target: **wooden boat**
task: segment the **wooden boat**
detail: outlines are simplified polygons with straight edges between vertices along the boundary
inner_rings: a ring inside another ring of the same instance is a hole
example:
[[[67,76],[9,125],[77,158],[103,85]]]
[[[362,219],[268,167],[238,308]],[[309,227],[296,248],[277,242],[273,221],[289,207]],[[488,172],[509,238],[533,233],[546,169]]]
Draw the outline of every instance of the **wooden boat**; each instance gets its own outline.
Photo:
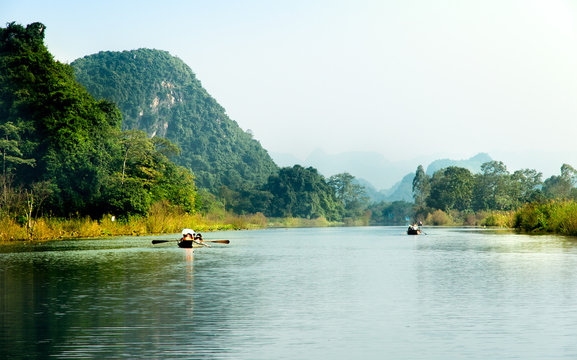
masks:
[[[181,248],[195,248],[202,247],[202,245],[195,242],[191,240],[181,240],[178,242],[178,246]]]
[[[197,241],[189,240],[185,240],[179,239],[181,240],[152,240],[152,245],[156,244],[172,242],[177,241],[177,245],[181,248],[189,248],[206,247],[210,247],[210,245],[205,243],[208,242],[212,243],[229,244],[231,240],[200,240],[202,241],[196,240]]]
[[[421,234],[421,230],[418,228],[414,228],[410,226],[407,231],[407,234],[410,235],[419,235]]]

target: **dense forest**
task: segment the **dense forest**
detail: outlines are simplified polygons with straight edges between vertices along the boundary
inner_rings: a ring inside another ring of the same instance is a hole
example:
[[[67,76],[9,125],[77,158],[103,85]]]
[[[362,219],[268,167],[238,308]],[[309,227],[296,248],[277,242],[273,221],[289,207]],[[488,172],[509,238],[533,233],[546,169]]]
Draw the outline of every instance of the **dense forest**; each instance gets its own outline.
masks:
[[[216,194],[221,187],[237,190],[262,184],[278,169],[267,152],[250,133],[241,129],[236,122],[230,119],[223,108],[203,87],[193,72],[184,62],[165,51],[148,49],[118,52],[103,52],[78,59],[72,63],[77,79],[96,99],[105,99],[116,104],[123,115],[122,126],[124,130],[138,129],[146,132],[149,137],[160,137],[168,139],[183,151],[172,159],[178,164],[194,172],[198,186]]]
[[[75,79],[72,67],[54,60],[43,43],[45,26],[37,22],[25,27],[12,23],[0,30],[0,151],[2,163],[0,209],[5,213],[25,214],[29,218],[38,212],[60,216],[83,214],[98,217],[104,214],[146,214],[152,203],[165,199],[192,212],[195,205],[196,188],[192,172],[174,164],[168,158],[178,152],[178,148],[163,138],[149,138],[142,132],[120,130],[122,116],[116,105],[106,100],[95,100]]]

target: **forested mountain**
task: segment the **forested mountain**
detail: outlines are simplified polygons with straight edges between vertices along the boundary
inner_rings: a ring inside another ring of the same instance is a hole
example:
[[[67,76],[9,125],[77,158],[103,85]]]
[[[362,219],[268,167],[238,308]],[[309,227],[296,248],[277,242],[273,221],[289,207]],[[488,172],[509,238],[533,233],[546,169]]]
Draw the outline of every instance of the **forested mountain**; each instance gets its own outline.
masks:
[[[132,214],[145,214],[154,202],[166,200],[192,211],[195,201],[196,189],[191,173],[171,163],[167,157],[177,149],[165,139],[148,139],[141,131],[122,132],[120,128],[121,114],[115,105],[105,100],[97,101],[75,80],[72,67],[54,60],[44,44],[45,25],[35,22],[25,27],[12,23],[5,28],[0,28],[0,159],[1,163],[0,184],[1,188],[0,214],[26,214],[28,219],[43,205],[44,211],[57,215],[76,214],[98,216],[108,213],[119,215]]]
[[[131,51],[115,52],[103,52],[78,59],[71,64],[75,70],[77,80],[86,87],[89,92],[98,99],[105,99],[118,105],[123,115],[122,129],[141,129],[151,137],[165,137],[178,146],[183,151],[174,160],[178,164],[192,170],[196,177],[196,184],[216,193],[223,185],[234,190],[265,183],[271,174],[276,173],[278,169],[269,155],[251,135],[240,128],[237,123],[227,116],[223,107],[207,93],[193,72],[184,62],[165,51],[145,49]]]

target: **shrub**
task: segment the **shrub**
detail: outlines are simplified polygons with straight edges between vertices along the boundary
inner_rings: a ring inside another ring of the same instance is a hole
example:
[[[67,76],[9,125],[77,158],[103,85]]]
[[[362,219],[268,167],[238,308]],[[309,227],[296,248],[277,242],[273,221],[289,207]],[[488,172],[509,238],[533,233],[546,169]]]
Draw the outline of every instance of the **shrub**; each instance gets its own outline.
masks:
[[[443,211],[439,209],[437,210],[436,210],[432,213],[427,215],[426,222],[428,224],[434,225],[437,226],[449,225],[453,223],[452,219],[448,214]]]

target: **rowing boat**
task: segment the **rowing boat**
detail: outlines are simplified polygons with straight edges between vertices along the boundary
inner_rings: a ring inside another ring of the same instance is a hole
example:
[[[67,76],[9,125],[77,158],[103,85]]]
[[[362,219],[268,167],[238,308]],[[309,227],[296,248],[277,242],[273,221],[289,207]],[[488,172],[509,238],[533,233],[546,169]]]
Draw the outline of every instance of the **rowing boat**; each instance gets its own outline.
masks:
[[[407,231],[407,234],[410,235],[419,235],[421,234],[421,230],[417,228],[409,227]]]
[[[178,242],[178,246],[181,248],[195,248],[202,247],[203,245],[198,243],[191,240],[182,240]]]
[[[202,247],[202,246],[206,247],[210,247],[210,245],[206,244],[206,242],[215,243],[225,244],[229,244],[231,240],[185,240],[179,239],[181,240],[152,240],[152,245],[156,244],[172,242],[177,241],[177,245],[181,248],[191,248]]]

